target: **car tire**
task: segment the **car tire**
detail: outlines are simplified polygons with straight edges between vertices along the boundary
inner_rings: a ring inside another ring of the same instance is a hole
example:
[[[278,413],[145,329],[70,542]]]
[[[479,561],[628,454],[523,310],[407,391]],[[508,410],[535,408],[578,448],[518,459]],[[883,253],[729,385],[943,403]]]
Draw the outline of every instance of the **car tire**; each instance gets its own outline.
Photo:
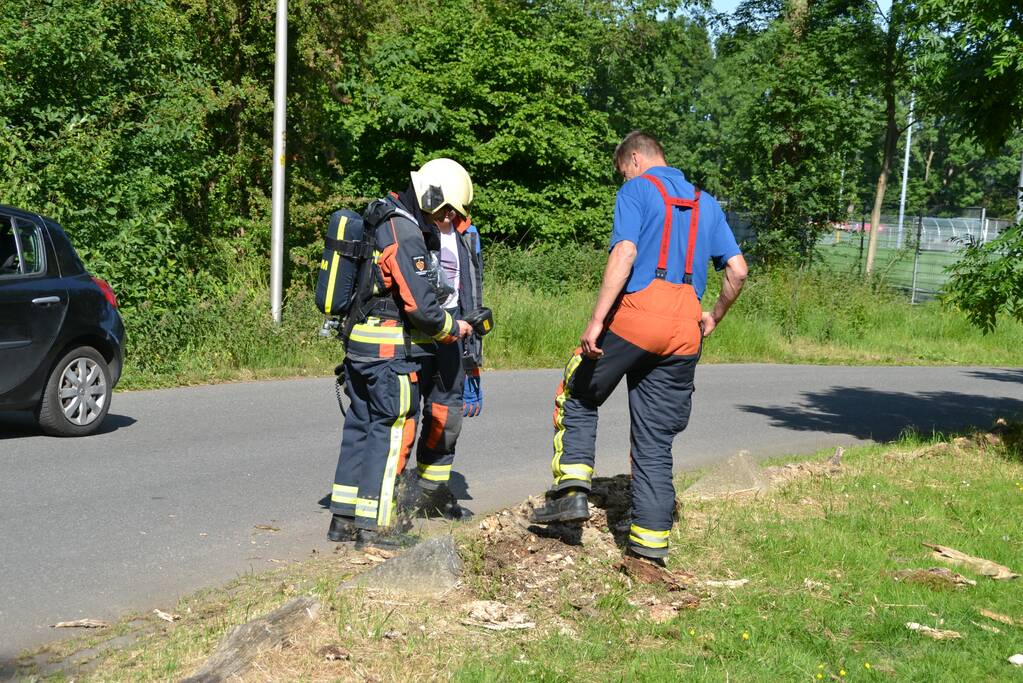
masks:
[[[112,393],[112,385],[109,367],[102,355],[91,347],[83,346],[70,351],[60,358],[48,378],[36,416],[39,425],[46,434],[62,437],[85,436],[95,431],[102,423],[109,409]]]

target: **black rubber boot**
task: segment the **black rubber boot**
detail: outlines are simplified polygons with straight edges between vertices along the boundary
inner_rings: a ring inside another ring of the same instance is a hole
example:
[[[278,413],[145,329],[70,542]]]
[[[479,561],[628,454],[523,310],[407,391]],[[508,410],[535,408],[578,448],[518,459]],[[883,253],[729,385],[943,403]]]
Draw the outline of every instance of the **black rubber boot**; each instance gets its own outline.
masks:
[[[650,549],[630,544],[625,552],[626,555],[640,559],[661,568],[667,568],[667,549],[661,550]]]
[[[351,519],[341,515],[333,514],[327,536],[328,540],[335,542],[347,542],[356,540],[356,530]]]
[[[587,491],[580,489],[572,488],[561,491],[547,491],[545,504],[541,507],[534,509],[530,517],[530,522],[538,524],[545,524],[571,522],[581,522],[589,519]]]
[[[389,529],[382,531],[376,531],[359,528],[354,548],[360,550],[370,547],[393,552],[407,548],[417,544],[420,539],[415,536],[395,530]]]
[[[442,518],[454,521],[465,521],[472,517],[473,513],[460,505],[454,495],[447,486],[442,486],[432,489],[424,488],[420,483],[420,495],[417,507],[422,514],[429,518]]]

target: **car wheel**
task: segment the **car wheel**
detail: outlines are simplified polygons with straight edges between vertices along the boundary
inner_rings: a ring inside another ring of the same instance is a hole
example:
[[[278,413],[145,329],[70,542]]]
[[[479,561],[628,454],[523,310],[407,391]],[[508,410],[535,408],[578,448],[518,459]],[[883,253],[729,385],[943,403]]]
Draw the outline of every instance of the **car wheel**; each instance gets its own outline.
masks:
[[[96,430],[101,424],[109,409],[112,392],[110,373],[106,360],[94,348],[82,346],[74,349],[60,359],[49,376],[37,414],[38,423],[45,433],[56,436],[85,436]]]

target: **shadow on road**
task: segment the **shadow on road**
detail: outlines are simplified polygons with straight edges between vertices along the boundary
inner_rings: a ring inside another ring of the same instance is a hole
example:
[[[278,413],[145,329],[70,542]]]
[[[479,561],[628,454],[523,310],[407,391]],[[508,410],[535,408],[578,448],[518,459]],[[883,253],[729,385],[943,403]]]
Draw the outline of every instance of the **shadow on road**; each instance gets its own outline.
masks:
[[[796,430],[848,434],[861,439],[871,439],[882,442],[894,440],[909,429],[925,435],[937,432],[946,433],[973,427],[989,427],[997,417],[1013,418],[1023,415],[1023,401],[1011,398],[945,391],[910,393],[880,391],[861,387],[837,387],[821,392],[806,392],[799,404],[771,406],[745,405],[738,407],[747,412],[764,415],[770,419],[773,426]]]
[[[969,375],[976,378],[984,380],[1007,382],[1023,383],[1023,368],[1017,369],[1009,369],[979,370],[969,371]]]
[[[30,437],[46,436],[38,426],[29,412],[11,412],[9,413],[0,413],[0,440]],[[129,427],[137,422],[136,418],[111,413],[107,415],[101,425],[91,436],[107,434],[122,428]]]

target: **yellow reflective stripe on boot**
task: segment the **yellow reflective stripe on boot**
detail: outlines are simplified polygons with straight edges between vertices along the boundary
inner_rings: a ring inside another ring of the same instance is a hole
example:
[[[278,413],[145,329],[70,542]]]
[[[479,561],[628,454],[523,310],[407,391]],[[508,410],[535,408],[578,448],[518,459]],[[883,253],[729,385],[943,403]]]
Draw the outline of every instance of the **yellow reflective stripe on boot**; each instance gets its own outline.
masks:
[[[380,505],[378,511],[377,522],[379,526],[386,527],[390,525],[393,509],[392,503],[397,470],[397,465],[402,449],[406,419],[411,407],[411,387],[408,375],[398,375],[399,396],[398,415],[390,430],[390,444],[380,494]]]
[[[555,484],[559,483],[565,472],[560,463],[563,452],[563,438],[565,429],[563,424],[564,412],[564,405],[570,396],[569,383],[574,373],[582,362],[582,355],[575,355],[566,366],[563,377],[562,390],[555,398],[555,433],[553,442],[554,448],[554,454],[552,462],[552,468]],[[589,476],[585,479],[589,482]]]
[[[633,524],[630,527],[630,532],[629,541],[645,547],[657,549],[668,547],[668,541],[670,530],[658,531],[646,529],[637,525]]]
[[[365,517],[375,519],[378,514],[378,501],[370,499],[358,498],[356,502],[355,517]]]
[[[334,484],[333,487],[331,500],[335,503],[355,505],[357,502],[357,497],[358,491],[357,487],[344,485]]]
[[[420,478],[430,481],[437,482],[449,482],[452,465],[434,465],[418,464],[417,467]]]

